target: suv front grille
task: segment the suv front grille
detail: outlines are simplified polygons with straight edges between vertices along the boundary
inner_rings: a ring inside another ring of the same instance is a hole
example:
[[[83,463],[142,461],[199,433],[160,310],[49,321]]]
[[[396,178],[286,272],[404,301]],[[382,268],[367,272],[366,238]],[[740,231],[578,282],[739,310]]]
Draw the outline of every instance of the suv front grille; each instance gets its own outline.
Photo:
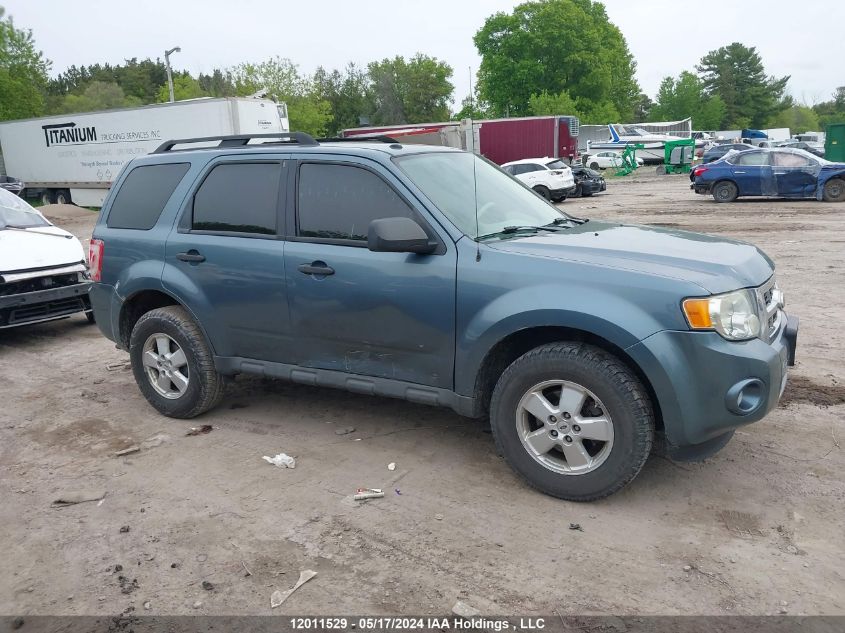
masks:
[[[756,290],[761,317],[764,327],[760,337],[769,342],[774,339],[778,332],[782,323],[784,302],[782,293],[777,287],[774,276]]]
[[[79,274],[75,272],[67,274],[50,275],[6,283],[0,283],[0,297],[21,294],[73,285],[80,283]]]

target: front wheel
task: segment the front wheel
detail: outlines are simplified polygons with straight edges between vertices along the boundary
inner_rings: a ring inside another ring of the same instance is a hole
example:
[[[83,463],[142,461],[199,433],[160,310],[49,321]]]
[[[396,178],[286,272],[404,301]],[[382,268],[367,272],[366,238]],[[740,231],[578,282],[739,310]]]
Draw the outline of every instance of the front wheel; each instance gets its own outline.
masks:
[[[178,306],[169,306],[152,310],[143,315],[132,330],[130,341],[130,359],[135,379],[141,391],[151,405],[163,415],[178,418],[193,418],[217,405],[223,394],[223,378],[214,368],[213,356],[200,329],[183,308]]]
[[[597,347],[580,343],[552,343],[536,348],[514,361],[501,376],[494,390],[490,408],[491,426],[499,450],[511,467],[531,485],[546,494],[573,501],[590,501],[613,494],[635,478],[647,459],[652,447],[655,423],[650,400],[645,389],[633,372],[616,357]]]
[[[590,164],[590,168],[595,171],[598,171],[600,167],[598,162],[593,162]]]
[[[715,184],[712,189],[711,193],[715,201],[720,203],[734,202],[738,196],[738,190],[736,185],[732,182],[727,181],[723,181]]]
[[[838,178],[832,178],[826,182],[823,191],[823,199],[827,202],[845,202],[845,180]]]

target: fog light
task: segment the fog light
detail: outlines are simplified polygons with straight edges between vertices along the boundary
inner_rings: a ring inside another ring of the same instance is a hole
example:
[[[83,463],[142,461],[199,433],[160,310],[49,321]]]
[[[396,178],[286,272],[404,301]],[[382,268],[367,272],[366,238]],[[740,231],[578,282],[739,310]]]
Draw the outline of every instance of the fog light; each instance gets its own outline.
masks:
[[[728,391],[725,398],[725,403],[728,410],[738,415],[748,415],[760,408],[764,400],[765,384],[759,379],[754,378],[741,381],[732,386]]]

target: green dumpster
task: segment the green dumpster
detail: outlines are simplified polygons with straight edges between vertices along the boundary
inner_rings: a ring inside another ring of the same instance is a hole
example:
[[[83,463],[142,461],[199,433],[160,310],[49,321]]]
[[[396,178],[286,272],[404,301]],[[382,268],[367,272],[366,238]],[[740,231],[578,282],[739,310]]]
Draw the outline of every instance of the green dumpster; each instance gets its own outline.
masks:
[[[845,162],[845,123],[840,124],[832,124],[827,126],[825,148],[825,159],[835,162]]]

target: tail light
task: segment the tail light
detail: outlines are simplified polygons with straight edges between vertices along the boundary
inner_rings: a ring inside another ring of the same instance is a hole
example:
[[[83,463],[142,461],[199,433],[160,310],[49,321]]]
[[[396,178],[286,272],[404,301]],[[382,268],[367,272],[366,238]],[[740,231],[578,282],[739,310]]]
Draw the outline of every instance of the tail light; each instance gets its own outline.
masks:
[[[695,168],[694,169],[692,173],[693,178],[697,178],[698,177],[708,170],[708,168],[704,166],[699,166]]]
[[[563,174],[564,172],[557,170],[552,170],[550,171],[551,175],[555,175],[558,176]]]
[[[104,249],[104,241],[97,239],[91,239],[89,245],[88,260],[89,270],[89,274],[92,280],[96,282],[101,281],[102,270]]]

